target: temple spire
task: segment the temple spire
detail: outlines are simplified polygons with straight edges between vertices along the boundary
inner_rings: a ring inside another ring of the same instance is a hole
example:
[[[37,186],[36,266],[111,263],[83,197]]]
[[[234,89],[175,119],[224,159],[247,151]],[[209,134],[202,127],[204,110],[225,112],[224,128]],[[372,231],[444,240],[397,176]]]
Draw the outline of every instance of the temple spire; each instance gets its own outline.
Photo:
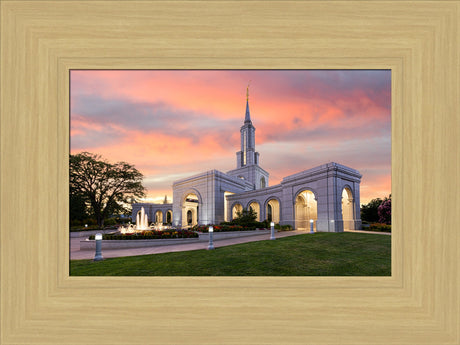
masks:
[[[251,123],[249,107],[248,98],[249,100],[249,85],[251,84],[248,84],[247,89],[246,99],[247,101],[246,106],[245,121],[243,122],[247,123]]]

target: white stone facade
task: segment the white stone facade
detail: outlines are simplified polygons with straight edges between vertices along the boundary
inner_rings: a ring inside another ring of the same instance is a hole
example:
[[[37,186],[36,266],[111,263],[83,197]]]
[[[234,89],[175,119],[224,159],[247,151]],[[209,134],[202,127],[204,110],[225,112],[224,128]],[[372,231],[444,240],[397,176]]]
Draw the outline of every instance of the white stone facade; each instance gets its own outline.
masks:
[[[297,229],[310,229],[311,220],[316,231],[329,232],[340,232],[346,229],[361,229],[360,210],[360,181],[362,176],[358,171],[337,163],[329,163],[285,177],[279,185],[269,186],[269,174],[259,166],[259,153],[255,151],[255,129],[250,119],[249,106],[247,101],[245,120],[241,130],[241,151],[237,152],[237,168],[226,173],[213,170],[173,182],[173,204],[155,204],[143,203],[133,204],[133,221],[142,206],[151,220],[162,213],[163,224],[169,216],[167,212],[172,212],[172,225],[185,227],[197,224],[218,224],[232,219],[238,210],[251,208],[257,212],[259,221],[267,219],[283,225],[290,225]]]

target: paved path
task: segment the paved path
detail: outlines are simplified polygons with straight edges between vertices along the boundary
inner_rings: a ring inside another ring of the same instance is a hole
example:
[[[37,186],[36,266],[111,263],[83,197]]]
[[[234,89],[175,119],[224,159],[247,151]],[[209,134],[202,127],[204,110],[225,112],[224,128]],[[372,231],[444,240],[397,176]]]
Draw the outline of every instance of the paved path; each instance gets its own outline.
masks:
[[[115,249],[104,250],[103,245],[102,246],[102,256],[105,258],[143,255],[152,254],[171,252],[185,251],[207,249],[208,245],[208,241],[202,241],[188,244],[178,244],[149,247],[139,248]],[[214,246],[215,248],[236,244],[265,240],[269,240],[271,234],[264,234],[262,235],[258,235],[227,239],[214,240]],[[70,238],[70,260],[89,259],[93,259],[95,254],[93,250],[80,250],[79,245],[80,240],[84,240],[85,237],[80,238]],[[279,238],[309,233],[308,232],[295,230],[297,231],[287,231],[275,233],[275,237]]]
[[[102,245],[102,254],[104,258],[122,257],[172,252],[186,251],[207,249],[208,243],[207,241],[185,244],[178,244],[157,246],[140,248],[112,249],[104,250]],[[70,260],[93,259],[95,254],[93,250],[80,250],[79,242],[85,239],[85,237],[80,238],[70,238]],[[215,240],[214,245],[216,248],[235,244],[266,240],[270,239],[270,234],[266,234],[262,235],[258,235],[227,239]],[[301,234],[307,234],[310,232],[304,231],[297,230],[293,231],[287,231],[275,233],[275,237],[278,238],[293,236]],[[349,231],[353,232],[386,235],[392,235],[387,233],[359,231]]]

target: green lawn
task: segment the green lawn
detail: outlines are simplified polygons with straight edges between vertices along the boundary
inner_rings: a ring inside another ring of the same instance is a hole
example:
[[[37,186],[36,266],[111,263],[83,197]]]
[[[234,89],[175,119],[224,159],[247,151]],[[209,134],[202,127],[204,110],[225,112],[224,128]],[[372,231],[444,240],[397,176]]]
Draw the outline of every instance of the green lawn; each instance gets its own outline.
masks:
[[[90,260],[71,260],[70,265],[70,275],[75,276],[387,276],[391,275],[391,236],[374,234],[345,233],[317,233],[313,235],[306,234],[283,238],[272,241],[268,240],[241,244],[218,248],[214,250],[200,250],[149,255],[106,259],[100,262],[94,262]]]

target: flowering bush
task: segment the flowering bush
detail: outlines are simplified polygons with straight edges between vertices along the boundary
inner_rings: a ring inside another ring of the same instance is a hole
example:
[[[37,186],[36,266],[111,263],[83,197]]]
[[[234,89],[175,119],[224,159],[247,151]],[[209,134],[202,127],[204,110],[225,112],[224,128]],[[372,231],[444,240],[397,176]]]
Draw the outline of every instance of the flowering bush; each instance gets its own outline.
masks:
[[[390,194],[389,198],[385,198],[383,202],[378,206],[378,210],[379,222],[382,223],[387,224],[391,224],[391,196]]]
[[[391,225],[386,224],[382,223],[372,223],[366,230],[372,231],[383,232],[391,232]]]
[[[223,224],[219,225],[195,225],[192,229],[192,230],[204,233],[207,233],[209,230],[209,226],[213,226],[213,231],[216,232],[222,232],[237,231],[241,231],[254,230],[254,228],[252,227],[244,227],[240,225],[234,225]]]
[[[178,230],[158,231],[156,230],[144,231],[137,233],[115,234],[103,234],[103,240],[128,240],[151,239],[160,239],[183,238],[196,238],[199,236],[195,231],[185,230]],[[94,235],[89,237],[90,240],[94,240]]]

